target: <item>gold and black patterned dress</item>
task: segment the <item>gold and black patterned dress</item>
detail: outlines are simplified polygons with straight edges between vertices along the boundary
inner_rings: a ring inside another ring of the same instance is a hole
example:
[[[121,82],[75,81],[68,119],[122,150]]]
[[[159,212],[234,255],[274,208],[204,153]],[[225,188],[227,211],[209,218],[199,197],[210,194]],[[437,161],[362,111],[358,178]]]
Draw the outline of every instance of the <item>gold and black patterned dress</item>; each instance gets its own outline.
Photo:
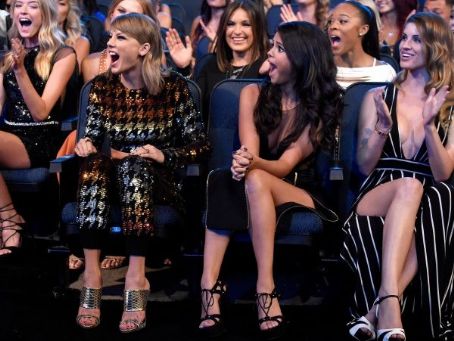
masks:
[[[161,150],[166,157],[163,164],[138,156],[131,155],[119,160],[113,160],[109,157],[100,153],[94,154],[85,159],[80,176],[78,218],[81,230],[99,231],[105,230],[110,214],[111,203],[117,201],[121,208],[123,233],[132,237],[153,236],[153,204],[169,204],[178,209],[183,205],[179,190],[179,184],[174,175],[176,169],[195,161],[209,149],[200,113],[196,111],[186,82],[176,75],[167,76],[162,90],[158,95],[150,95],[146,89],[132,90],[123,86],[118,76],[103,74],[94,79],[89,96],[88,115],[85,136],[90,138],[99,152],[106,137],[110,140],[111,148],[128,153],[135,148],[149,144]],[[85,248],[100,248],[97,241],[90,243],[81,238]]]

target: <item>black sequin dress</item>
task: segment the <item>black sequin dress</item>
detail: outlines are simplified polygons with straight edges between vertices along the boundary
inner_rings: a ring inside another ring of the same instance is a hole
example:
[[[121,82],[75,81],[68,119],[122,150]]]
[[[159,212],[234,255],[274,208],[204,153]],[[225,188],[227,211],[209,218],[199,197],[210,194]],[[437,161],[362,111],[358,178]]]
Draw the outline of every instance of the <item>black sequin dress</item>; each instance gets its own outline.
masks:
[[[80,177],[78,220],[82,230],[105,230],[108,222],[111,203],[117,201],[121,208],[123,232],[127,235],[139,237],[153,235],[153,204],[169,204],[180,210],[182,206],[180,191],[180,185],[175,176],[175,170],[189,163],[194,162],[209,149],[200,113],[196,111],[187,85],[185,80],[175,75],[166,76],[162,91],[157,95],[150,95],[146,89],[132,90],[124,87],[117,75],[102,74],[95,78],[89,95],[88,118],[85,136],[90,138],[99,152],[106,136],[109,140],[113,149],[128,153],[135,148],[149,144],[161,150],[165,156],[164,164],[159,164],[149,159],[131,155],[119,160],[114,160],[100,153],[92,155],[86,159]],[[84,248],[100,248],[99,245],[85,245]]]
[[[47,167],[50,160],[55,158],[60,143],[59,136],[59,126],[62,114],[59,100],[51,110],[48,117],[44,121],[36,122],[33,118],[24,100],[20,90],[13,70],[4,74],[3,85],[6,94],[4,123],[0,129],[15,135],[21,140],[25,147],[31,163],[31,167]],[[42,96],[44,90],[47,82],[38,75],[34,67],[35,60],[39,52],[39,47],[35,47],[28,51],[24,60],[24,65],[31,82],[39,95]]]

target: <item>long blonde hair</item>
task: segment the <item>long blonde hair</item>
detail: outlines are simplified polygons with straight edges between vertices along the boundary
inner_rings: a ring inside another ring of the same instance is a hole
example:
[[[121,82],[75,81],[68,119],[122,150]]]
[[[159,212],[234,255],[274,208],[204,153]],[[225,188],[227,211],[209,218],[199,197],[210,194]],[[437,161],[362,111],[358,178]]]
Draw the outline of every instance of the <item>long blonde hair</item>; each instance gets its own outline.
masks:
[[[81,23],[80,16],[81,18],[81,13],[80,9],[76,0],[68,0],[68,4],[69,10],[63,26],[64,33],[66,34],[67,38],[65,42],[68,45],[74,47],[78,38],[80,38],[83,32],[83,27]]]
[[[56,1],[50,0],[39,0],[39,6],[42,18],[42,23],[38,32],[39,52],[35,60],[34,67],[37,73],[43,80],[47,80],[50,74],[52,65],[52,60],[57,50],[64,45],[64,35],[58,26],[58,13]],[[9,38],[21,38],[15,22],[14,21],[14,11],[15,5],[18,0],[12,0],[10,12],[11,18],[13,18],[13,23],[8,33]],[[0,73],[4,73],[10,71],[14,64],[12,51],[5,56],[3,65],[0,69]]]
[[[450,89],[454,89],[454,39],[451,31],[446,22],[438,15],[431,13],[421,12],[410,17],[405,24],[414,23],[420,35],[426,55],[425,66],[430,78],[425,85],[425,92],[429,93],[432,88],[439,89],[444,85],[448,85]],[[447,108],[454,105],[454,92],[451,91],[446,100],[440,112],[440,120],[446,123],[449,113]],[[408,70],[403,70],[397,75],[395,83],[398,88],[405,80],[408,74]]]
[[[121,15],[114,19],[111,24],[111,28],[120,31],[136,40],[141,44],[150,43],[150,51],[143,57],[142,66],[142,76],[146,87],[149,93],[153,95],[158,94],[161,90],[164,82],[163,78],[166,72],[161,68],[161,57],[163,53],[163,49],[162,47],[160,29],[157,23],[147,15],[135,13],[128,13],[130,14]]]

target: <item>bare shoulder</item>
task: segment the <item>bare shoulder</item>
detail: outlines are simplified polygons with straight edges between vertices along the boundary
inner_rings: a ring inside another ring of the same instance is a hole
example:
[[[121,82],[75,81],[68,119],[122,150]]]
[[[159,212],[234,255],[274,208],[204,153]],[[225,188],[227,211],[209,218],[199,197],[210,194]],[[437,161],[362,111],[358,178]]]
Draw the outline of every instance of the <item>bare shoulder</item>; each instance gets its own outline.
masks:
[[[260,88],[259,84],[257,84],[253,83],[246,86],[241,90],[241,97],[246,98],[251,98],[249,99],[257,98],[259,94],[260,90]]]

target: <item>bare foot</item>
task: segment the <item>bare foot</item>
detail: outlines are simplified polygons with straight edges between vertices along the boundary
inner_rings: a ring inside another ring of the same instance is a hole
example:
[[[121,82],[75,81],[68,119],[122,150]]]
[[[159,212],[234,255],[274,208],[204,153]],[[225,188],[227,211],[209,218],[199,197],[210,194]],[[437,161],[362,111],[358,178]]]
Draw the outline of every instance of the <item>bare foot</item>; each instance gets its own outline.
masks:
[[[398,328],[402,328],[402,324],[400,306],[399,299],[395,297],[388,297],[379,303],[378,314],[377,330],[385,329]],[[393,339],[399,339],[404,340],[403,336],[399,334],[392,334],[389,336],[393,336]],[[381,297],[386,296],[385,294]]]
[[[201,295],[201,302],[202,306],[201,317],[201,322],[199,325],[199,329],[201,329],[213,326],[216,322],[211,319],[203,319],[208,315],[213,315],[220,314],[220,308],[219,301],[222,294],[220,293],[211,293],[210,291],[214,290],[218,290],[224,293],[226,289],[224,284],[221,282],[214,282],[207,285],[202,285],[203,287]],[[206,288],[212,288],[207,290]],[[220,285],[217,284],[220,283]]]
[[[124,263],[126,258],[123,256],[111,256],[107,255],[102,261],[100,266],[101,266],[102,269],[110,270],[111,269],[115,269],[120,267],[123,266]]]
[[[76,270],[81,269],[84,265],[84,259],[78,257],[73,254],[71,254],[68,259],[68,268],[71,270]]]
[[[6,217],[2,217],[3,221],[1,223],[1,233],[0,252],[0,256],[9,254],[13,252],[6,247],[20,247],[21,242],[21,238],[20,234],[22,230],[21,225],[25,223],[25,220],[13,208],[10,210],[8,210],[9,215]]]
[[[278,301],[277,293],[273,290],[263,290],[257,289],[256,299],[257,303],[258,311],[258,316],[259,320],[264,318],[268,316],[272,318],[276,316],[283,315]],[[266,330],[277,327],[280,323],[277,321],[265,321],[260,324],[260,330]]]

